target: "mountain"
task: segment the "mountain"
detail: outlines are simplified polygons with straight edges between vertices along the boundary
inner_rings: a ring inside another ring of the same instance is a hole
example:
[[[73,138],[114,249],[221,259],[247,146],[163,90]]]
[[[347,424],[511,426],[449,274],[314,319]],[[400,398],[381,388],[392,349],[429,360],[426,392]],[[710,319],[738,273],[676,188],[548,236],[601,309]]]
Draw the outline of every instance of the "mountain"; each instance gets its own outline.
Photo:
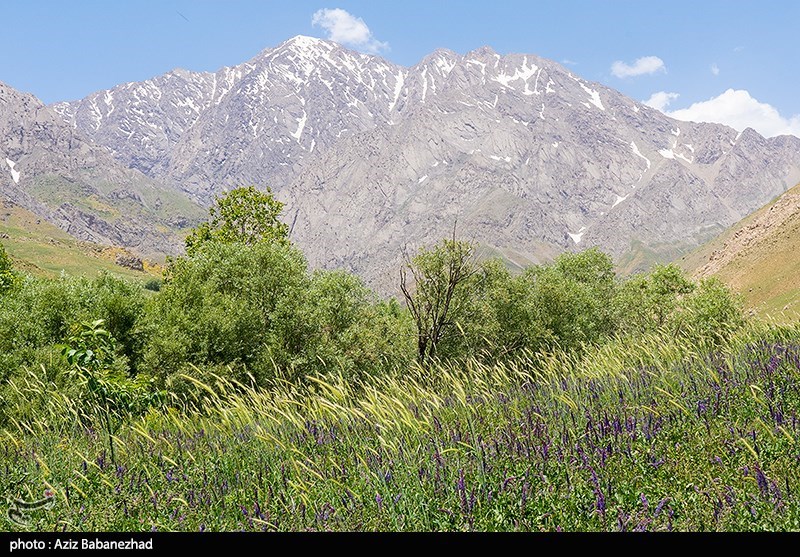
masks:
[[[12,260],[14,268],[33,275],[57,278],[63,272],[72,276],[94,277],[101,271],[117,276],[142,282],[160,275],[162,270],[160,266],[151,266],[148,261],[143,262],[122,248],[97,244],[78,240],[37,215],[9,201],[0,201],[0,242]],[[135,263],[143,264],[139,268]]]
[[[742,294],[748,307],[759,313],[783,320],[800,318],[800,183],[762,208],[727,230],[718,237],[682,258],[678,263],[697,278],[716,276],[728,284],[736,291]]]
[[[182,243],[175,231],[197,220],[204,212],[201,208],[173,190],[162,187],[150,178],[114,159],[105,148],[88,139],[81,131],[64,123],[61,117],[32,96],[0,83],[0,197],[33,212],[80,240],[131,247],[144,256],[155,256],[180,250]]]
[[[206,74],[177,70],[141,83],[128,84],[52,107],[64,121],[110,151],[118,161],[205,205],[220,192],[239,185],[270,186],[287,205],[285,215],[295,239],[315,266],[349,268],[384,290],[394,281],[402,247],[432,242],[449,234],[456,222],[458,233],[519,264],[548,260],[561,251],[597,245],[612,253],[625,271],[645,268],[654,261],[672,259],[700,245],[800,180],[800,139],[790,136],[766,139],[749,128],[741,133],[722,125],[679,122],[598,83],[586,81],[553,61],[525,54],[500,55],[486,47],[462,55],[438,49],[413,67],[404,67],[318,39],[298,36],[237,66]]]

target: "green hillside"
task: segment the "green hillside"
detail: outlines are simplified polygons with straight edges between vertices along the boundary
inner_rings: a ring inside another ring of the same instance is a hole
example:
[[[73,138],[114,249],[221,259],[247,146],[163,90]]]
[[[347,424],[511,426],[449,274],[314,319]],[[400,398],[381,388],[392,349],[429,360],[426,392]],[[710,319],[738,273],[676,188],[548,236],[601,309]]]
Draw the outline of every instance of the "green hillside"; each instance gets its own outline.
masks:
[[[16,268],[22,271],[36,276],[57,277],[63,272],[69,275],[93,277],[100,271],[106,271],[115,276],[139,280],[145,280],[161,274],[160,266],[148,261],[144,262],[145,271],[137,271],[115,264],[115,257],[124,250],[118,248],[103,246],[77,240],[65,232],[27,210],[13,204],[0,202],[0,241],[12,259]]]
[[[679,260],[677,264],[695,276],[715,275],[743,296],[747,307],[760,315],[786,322],[800,318],[800,185],[797,185],[762,208],[727,230],[719,236]]]

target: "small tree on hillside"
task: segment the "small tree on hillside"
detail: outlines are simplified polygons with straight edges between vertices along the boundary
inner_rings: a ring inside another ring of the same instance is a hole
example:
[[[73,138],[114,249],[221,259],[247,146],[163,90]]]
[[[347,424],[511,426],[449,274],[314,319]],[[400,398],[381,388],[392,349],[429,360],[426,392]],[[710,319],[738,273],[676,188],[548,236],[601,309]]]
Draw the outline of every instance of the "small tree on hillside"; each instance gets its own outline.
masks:
[[[2,244],[0,244],[0,295],[12,288],[16,280],[16,275],[13,270],[10,258],[8,256]]]
[[[251,186],[234,189],[217,198],[209,211],[210,221],[203,223],[192,231],[185,241],[187,254],[192,257],[205,242],[214,241],[226,243],[238,242],[248,244],[252,244],[264,241],[287,241],[289,227],[278,219],[284,205],[273,196],[271,190],[262,192]]]
[[[436,356],[437,346],[452,328],[453,322],[452,316],[457,315],[464,300],[460,295],[466,281],[476,273],[478,268],[474,260],[474,248],[470,243],[456,240],[454,231],[452,240],[444,240],[432,249],[423,249],[410,260],[406,254],[406,262],[400,271],[401,289],[417,327],[417,358],[420,363],[424,363]],[[408,282],[409,270],[413,279],[413,293]]]

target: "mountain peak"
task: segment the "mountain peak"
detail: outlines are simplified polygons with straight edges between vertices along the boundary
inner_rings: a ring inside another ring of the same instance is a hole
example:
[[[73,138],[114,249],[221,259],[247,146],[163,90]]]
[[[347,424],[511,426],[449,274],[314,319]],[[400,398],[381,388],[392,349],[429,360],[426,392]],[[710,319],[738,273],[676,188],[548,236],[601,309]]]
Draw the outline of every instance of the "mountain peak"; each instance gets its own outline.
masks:
[[[443,48],[438,48],[423,58],[421,62],[423,64],[437,61],[438,60],[446,60],[450,61],[459,60],[462,58],[461,55],[449,49]]]
[[[480,59],[492,57],[499,58],[500,56],[493,48],[487,45],[471,51],[467,53],[466,58],[475,58]]]
[[[323,49],[329,50],[338,46],[334,42],[314,37],[302,35],[297,35],[283,42],[278,48],[287,47],[297,50],[301,50],[305,51]]]

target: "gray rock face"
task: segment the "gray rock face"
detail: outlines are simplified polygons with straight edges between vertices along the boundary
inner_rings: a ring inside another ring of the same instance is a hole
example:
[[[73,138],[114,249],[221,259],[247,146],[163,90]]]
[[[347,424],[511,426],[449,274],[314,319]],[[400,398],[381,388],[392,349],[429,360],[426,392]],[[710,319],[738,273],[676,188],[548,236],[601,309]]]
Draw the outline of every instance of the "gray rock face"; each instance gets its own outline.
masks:
[[[78,130],[64,123],[60,117],[34,97],[0,83],[0,195],[45,218],[79,239],[105,244],[125,245],[134,248],[141,254],[149,256],[180,250],[182,243],[173,230],[167,229],[165,213],[189,215],[194,223],[202,213],[201,209],[173,191],[160,187],[151,179],[115,160],[104,147],[94,144]]]
[[[462,56],[446,50],[436,51],[409,69],[317,39],[296,37],[241,64],[210,75],[176,71],[140,84],[129,84],[55,107],[64,119],[125,163],[205,204],[221,191],[241,185],[270,186],[287,204],[286,221],[292,224],[292,235],[315,266],[349,268],[383,291],[392,290],[402,247],[432,243],[449,233],[457,220],[459,235],[475,240],[521,264],[549,259],[561,251],[596,245],[612,253],[628,271],[642,268],[652,261],[673,257],[699,244],[800,181],[800,139],[788,136],[766,140],[750,129],[740,134],[724,125],[678,122],[603,85],[581,79],[556,63],[529,54],[500,55],[485,47]]]
[[[131,254],[127,253],[118,253],[115,258],[115,264],[124,267],[137,271],[143,271],[144,269],[143,261],[139,258]]]

